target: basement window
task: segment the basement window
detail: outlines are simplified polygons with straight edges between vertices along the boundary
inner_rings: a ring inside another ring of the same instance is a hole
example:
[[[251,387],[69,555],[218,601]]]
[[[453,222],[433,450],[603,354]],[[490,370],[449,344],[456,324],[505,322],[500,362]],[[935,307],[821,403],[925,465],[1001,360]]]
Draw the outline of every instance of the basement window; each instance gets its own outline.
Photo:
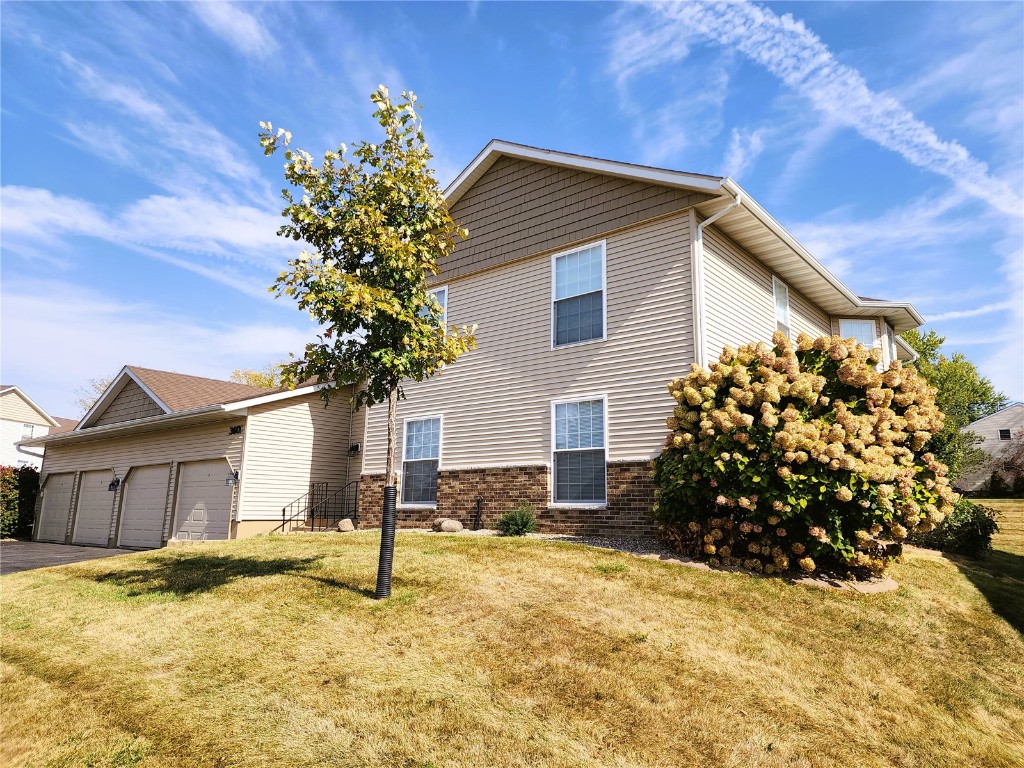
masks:
[[[404,426],[402,505],[415,505],[432,506],[436,504],[441,435],[441,417],[406,420]]]
[[[553,256],[552,345],[558,347],[605,338],[605,245],[603,241],[597,244]]]
[[[597,399],[553,403],[553,440],[554,502],[562,504],[603,504],[607,501],[606,478],[606,458],[605,397]]]

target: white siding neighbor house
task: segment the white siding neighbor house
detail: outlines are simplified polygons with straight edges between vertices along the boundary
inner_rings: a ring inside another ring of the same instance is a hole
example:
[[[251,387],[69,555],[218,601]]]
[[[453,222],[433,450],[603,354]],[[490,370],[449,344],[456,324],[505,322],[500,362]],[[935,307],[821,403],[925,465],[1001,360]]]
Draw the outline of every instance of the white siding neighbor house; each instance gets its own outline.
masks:
[[[41,462],[41,452],[37,450],[18,451],[17,444],[21,441],[44,436],[50,433],[64,431],[75,424],[69,420],[50,416],[18,387],[13,385],[0,385],[0,465],[16,467],[27,466],[39,467]]]
[[[982,442],[978,446],[989,458],[985,465],[974,472],[960,476],[956,484],[959,489],[966,492],[978,492],[990,481],[993,472],[999,472],[1009,486],[1013,482],[1014,474],[1004,463],[1003,455],[1015,437],[1024,431],[1024,403],[1016,402],[1005,406],[999,410],[968,425],[963,431],[973,433],[982,438]]]

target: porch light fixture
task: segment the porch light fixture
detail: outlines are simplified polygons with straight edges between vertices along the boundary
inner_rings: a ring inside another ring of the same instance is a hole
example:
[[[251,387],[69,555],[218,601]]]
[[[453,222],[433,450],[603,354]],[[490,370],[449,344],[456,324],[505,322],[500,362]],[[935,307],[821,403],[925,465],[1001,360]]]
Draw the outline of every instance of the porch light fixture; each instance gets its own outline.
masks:
[[[239,478],[239,471],[235,471],[227,477],[225,483],[228,486],[232,486],[236,484]]]
[[[348,452],[351,456],[357,454],[361,451],[361,444],[357,442],[350,445]]]
[[[107,490],[111,492],[116,492],[117,488],[120,486],[121,480],[115,476],[112,481],[108,485]]]

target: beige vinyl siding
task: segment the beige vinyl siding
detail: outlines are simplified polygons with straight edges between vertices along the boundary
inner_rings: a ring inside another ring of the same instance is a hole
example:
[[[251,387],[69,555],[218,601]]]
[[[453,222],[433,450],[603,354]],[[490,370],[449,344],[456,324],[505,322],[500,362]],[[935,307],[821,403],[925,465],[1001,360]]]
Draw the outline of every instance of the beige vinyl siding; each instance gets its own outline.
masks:
[[[349,479],[356,480],[358,470],[348,477],[349,456],[348,449],[351,443],[362,441],[361,429],[357,432],[350,420],[350,406],[344,393],[334,397],[327,409],[317,392],[296,399],[253,407],[249,412],[245,457],[240,490],[241,520],[280,519],[282,508],[309,491],[309,484],[315,482],[328,482],[330,491],[340,490]]]
[[[704,231],[704,271],[706,359],[710,362],[718,359],[724,346],[736,347],[740,344],[759,341],[770,341],[777,327],[776,323],[771,271],[714,228],[710,227]],[[830,323],[828,315],[789,285],[790,328],[794,339],[802,331],[812,336],[829,335]]]
[[[164,527],[166,533],[175,490],[179,462],[225,457],[234,470],[240,469],[243,439],[243,434],[229,435],[229,427],[244,424],[243,419],[227,420],[189,428],[160,430],[137,435],[129,435],[65,445],[53,444],[47,446],[42,474],[46,475],[63,472],[111,469],[117,477],[123,479],[130,468],[173,462]],[[118,489],[115,504],[119,509],[124,484]],[[111,521],[111,536],[116,535],[116,520]]]
[[[794,339],[802,332],[814,338],[831,335],[831,325],[829,315],[792,288],[789,291],[790,309],[790,324]]]
[[[164,410],[134,381],[129,380],[121,391],[89,426],[100,426],[164,414]]]
[[[50,427],[49,422],[44,418],[15,391],[9,391],[0,396],[0,419]]]
[[[452,216],[470,233],[467,240],[459,242],[453,255],[442,264],[443,274],[436,280],[444,281],[531,255],[564,247],[651,219],[680,211],[709,199],[710,195],[502,156],[452,208]]]
[[[770,341],[776,329],[776,325],[771,272],[711,226],[704,230],[704,324],[706,344],[706,359],[710,362],[718,359],[724,346],[732,346],[755,341]]]
[[[431,381],[405,384],[406,400],[399,403],[398,424],[401,433],[403,419],[443,415],[441,468],[507,465],[546,464],[550,462],[550,400],[608,395],[609,461],[651,457],[660,451],[672,405],[665,386],[669,380],[688,371],[693,355],[688,214],[684,213],[634,227],[606,238],[606,340],[551,349],[552,256],[537,256],[449,282],[448,315],[450,325],[477,324],[478,349],[463,356]],[[368,411],[364,472],[379,473],[385,469],[386,405],[381,403]]]

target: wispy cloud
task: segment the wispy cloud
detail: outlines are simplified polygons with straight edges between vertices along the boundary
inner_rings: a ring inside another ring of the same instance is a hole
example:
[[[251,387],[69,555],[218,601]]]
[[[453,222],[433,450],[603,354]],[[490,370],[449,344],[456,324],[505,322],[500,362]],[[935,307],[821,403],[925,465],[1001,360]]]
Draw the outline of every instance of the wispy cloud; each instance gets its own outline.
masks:
[[[741,53],[762,66],[808,100],[819,111],[840,124],[853,128],[863,137],[901,155],[906,161],[951,180],[960,189],[1007,215],[1019,218],[1022,204],[1019,192],[1001,179],[991,175],[986,164],[976,158],[956,141],[943,141],[932,127],[921,121],[893,97],[873,91],[858,70],[840,63],[817,35],[789,14],[779,16],[767,8],[743,1],[728,3],[651,4],[647,6],[655,18],[650,20],[650,34],[639,40],[636,28],[627,30],[612,51],[626,78],[644,68],[680,60],[697,37],[716,42]],[[631,56],[624,55],[625,41],[639,51]]]
[[[752,131],[741,130],[733,128],[730,143],[723,162],[723,167],[725,175],[740,179],[754,164],[765,148],[765,138],[768,132],[766,128],[759,128]]]
[[[144,302],[125,301],[75,284],[48,280],[5,283],[2,311],[2,341],[8,370],[12,361],[32,361],[16,371],[19,381],[45,409],[62,416],[74,416],[73,390],[90,378],[115,372],[126,363],[216,378],[226,378],[234,368],[255,367],[303,350],[305,343],[314,337],[314,329],[296,317],[290,323],[240,322],[224,319],[203,323],[192,317],[162,311]],[[32,318],[32,334],[24,333],[23,318]],[[98,340],[116,340],[116,343],[102,343]]]
[[[194,192],[198,187],[225,197],[236,197],[240,194],[250,198],[267,199],[270,193],[267,183],[245,152],[216,128],[201,119],[192,111],[166,94],[153,95],[140,88],[100,72],[64,51],[58,58],[67,71],[73,74],[80,88],[94,98],[115,108],[123,119],[117,121],[85,123],[70,120],[66,125],[70,134],[83,146],[99,156],[128,167],[162,188],[177,193]],[[232,185],[230,195],[225,184]]]
[[[184,198],[153,196],[137,201],[112,212],[106,212],[84,201],[37,188],[7,186],[0,189],[0,241],[8,254],[55,260],[72,251],[73,238],[88,237],[120,246],[179,267],[229,286],[245,294],[262,299],[268,298],[266,288],[285,261],[296,253],[296,243],[275,237],[281,218],[273,212],[245,205],[195,197]]]
[[[1013,303],[1009,301],[1002,301],[988,304],[971,309],[950,311],[927,316],[926,321],[929,323],[933,323],[975,317],[986,315],[998,312],[1003,312],[1012,309]]]
[[[263,58],[275,52],[278,48],[277,42],[259,19],[242,9],[238,4],[221,0],[201,0],[191,4],[192,10],[208,29],[245,55],[250,57]]]

